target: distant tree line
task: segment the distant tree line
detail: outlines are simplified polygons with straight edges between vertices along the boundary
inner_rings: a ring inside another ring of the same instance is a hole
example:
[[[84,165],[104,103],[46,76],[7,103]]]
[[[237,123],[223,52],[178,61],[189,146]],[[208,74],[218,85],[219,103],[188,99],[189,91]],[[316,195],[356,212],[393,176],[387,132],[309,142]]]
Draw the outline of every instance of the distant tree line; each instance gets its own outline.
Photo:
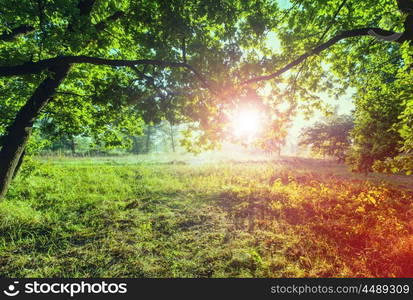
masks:
[[[402,98],[377,99],[377,105],[364,106],[359,109],[355,116],[334,116],[304,129],[300,137],[300,146],[305,146],[310,148],[313,154],[336,159],[340,163],[346,163],[352,171],[361,172],[367,174],[372,171],[388,173],[397,173],[402,172],[408,175],[413,174],[413,156],[411,151],[412,147],[403,138],[403,134],[409,134],[413,127],[408,127],[402,124],[399,116],[403,108],[403,102]]]
[[[127,141],[121,145],[116,145],[112,146],[107,144],[105,140],[100,140],[92,135],[83,134],[79,135],[60,133],[53,131],[52,127],[45,124],[40,125],[39,132],[37,139],[38,144],[42,144],[39,154],[61,154],[77,156],[90,155],[138,154],[147,154],[153,152],[176,152],[178,148],[177,141],[179,141],[179,126],[173,125],[171,122],[163,121],[158,124],[152,125],[144,125],[141,134],[131,135],[124,136]]]

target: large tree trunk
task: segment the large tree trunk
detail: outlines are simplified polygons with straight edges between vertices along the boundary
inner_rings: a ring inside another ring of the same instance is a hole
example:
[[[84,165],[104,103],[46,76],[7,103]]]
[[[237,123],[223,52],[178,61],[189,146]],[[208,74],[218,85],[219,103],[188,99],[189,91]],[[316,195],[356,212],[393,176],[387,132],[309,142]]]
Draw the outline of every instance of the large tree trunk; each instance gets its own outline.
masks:
[[[50,69],[51,74],[40,84],[31,97],[22,108],[21,108],[12,124],[8,128],[7,133],[3,138],[3,146],[0,152],[0,200],[4,197],[11,181],[14,176],[16,169],[23,158],[22,156],[33,129],[33,125],[42,110],[54,94],[56,89],[66,76],[70,69],[70,65],[55,67]]]
[[[33,125],[41,111],[47,104],[55,92],[70,70],[71,64],[65,65],[53,66],[48,69],[51,73],[37,88],[31,97],[20,110],[12,124],[7,130],[7,134],[3,138],[3,146],[0,152],[0,200],[4,197],[13,178],[17,169],[19,168],[23,160],[23,157],[27,143],[31,135],[33,129]],[[89,15],[96,0],[79,0],[78,7],[81,16],[85,16]],[[75,26],[79,20],[77,19],[68,25],[68,32],[75,32]],[[97,24],[99,30],[105,29],[105,21]],[[115,14],[113,20],[122,16],[119,14]]]

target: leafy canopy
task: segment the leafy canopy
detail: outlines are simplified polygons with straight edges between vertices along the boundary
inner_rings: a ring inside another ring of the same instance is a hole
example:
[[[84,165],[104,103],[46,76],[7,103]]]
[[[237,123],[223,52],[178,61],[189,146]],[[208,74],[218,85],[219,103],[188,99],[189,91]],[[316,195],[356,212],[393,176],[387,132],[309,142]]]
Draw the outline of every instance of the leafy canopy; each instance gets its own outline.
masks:
[[[75,64],[41,117],[52,123],[56,132],[84,133],[106,139],[113,145],[121,143],[126,131],[139,133],[144,123],[159,123],[162,119],[174,118],[193,124],[193,130],[202,129],[202,134],[187,134],[188,140],[192,137],[202,144],[211,146],[224,135],[222,125],[225,121],[225,112],[244,102],[260,103],[279,120],[272,128],[278,128],[289,121],[289,116],[297,110],[313,111],[324,107],[319,91],[327,91],[333,98],[342,95],[349,86],[356,89],[357,97],[368,102],[375,99],[362,96],[365,90],[393,86],[396,92],[405,93],[412,80],[412,47],[407,43],[388,43],[372,37],[367,29],[374,28],[380,33],[405,32],[404,39],[409,32],[407,12],[399,12],[400,3],[409,4],[409,0],[372,0],[364,1],[342,0],[294,0],[281,7],[277,1],[223,1],[200,0],[192,1],[69,0],[43,0],[31,1],[1,0],[0,26],[3,30],[0,43],[0,66],[12,66],[62,57],[81,56],[111,59],[136,60],[155,60],[162,63],[146,63],[130,67]],[[48,73],[45,69],[40,73],[1,78],[0,113],[0,129],[3,133],[18,110]],[[400,134],[409,148],[413,135],[408,126],[411,115],[411,96],[397,97],[403,99],[405,108],[400,111]],[[392,81],[385,76],[372,80],[377,73],[390,74],[398,80]],[[278,106],[286,101],[290,104],[288,110],[281,110]],[[276,43],[269,42],[268,36],[276,36]],[[264,74],[273,74],[264,78],[259,77]],[[287,65],[298,58],[296,63]]]

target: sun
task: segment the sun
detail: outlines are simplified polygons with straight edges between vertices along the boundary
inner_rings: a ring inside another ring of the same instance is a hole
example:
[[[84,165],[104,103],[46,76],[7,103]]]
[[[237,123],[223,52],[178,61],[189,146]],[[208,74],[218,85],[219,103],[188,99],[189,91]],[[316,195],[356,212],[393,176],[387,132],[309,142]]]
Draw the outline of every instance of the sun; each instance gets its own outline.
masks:
[[[231,114],[231,122],[230,126],[232,134],[239,139],[244,139],[250,141],[257,137],[262,130],[263,126],[264,114],[258,110],[253,108],[241,108]]]

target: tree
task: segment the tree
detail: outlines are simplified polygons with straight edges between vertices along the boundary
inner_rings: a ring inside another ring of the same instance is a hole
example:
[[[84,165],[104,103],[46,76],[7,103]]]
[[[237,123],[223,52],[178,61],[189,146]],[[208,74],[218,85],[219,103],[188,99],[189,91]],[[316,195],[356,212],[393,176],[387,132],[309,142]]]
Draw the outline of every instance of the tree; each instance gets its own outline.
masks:
[[[276,152],[280,158],[282,149],[286,144],[286,140],[288,132],[287,130],[288,124],[291,124],[291,120],[289,118],[289,114],[283,114],[277,111],[276,118],[272,122],[268,122],[266,129],[258,141],[258,147],[264,151],[267,154],[271,155]]]
[[[370,81],[379,83],[385,81],[386,85],[367,86],[359,92],[355,100],[356,107],[355,120],[355,127],[352,133],[353,145],[347,161],[353,170],[366,173],[372,170],[372,168],[376,161],[387,160],[393,158],[401,153],[403,148],[402,145],[408,141],[407,135],[405,139],[401,134],[403,126],[400,119],[406,112],[405,104],[410,96],[406,89],[409,85],[400,82],[397,76],[397,69],[393,66],[387,66],[387,72],[372,74]]]
[[[242,1],[227,2],[193,1],[98,1],[91,0],[69,1],[28,1],[2,1],[1,25],[4,29],[0,51],[1,65],[0,76],[23,76],[22,87],[28,82],[32,85],[24,89],[21,98],[28,97],[27,101],[19,99],[22,104],[14,118],[7,124],[0,154],[0,198],[4,195],[33,130],[33,125],[50,103],[60,102],[59,107],[73,107],[69,100],[78,95],[88,99],[91,104],[100,103],[102,109],[97,111],[100,121],[104,123],[108,110],[115,110],[134,101],[136,109],[145,121],[158,121],[162,114],[164,85],[190,91],[212,87],[188,61],[197,66],[205,66],[208,60],[208,67],[203,67],[203,71],[218,75],[224,72],[231,56],[236,60],[239,44],[250,45],[258,38],[241,38],[236,31],[236,23],[245,15]],[[193,101],[194,97],[201,97],[208,92],[203,91],[186,97],[182,101]],[[269,4],[256,6],[260,13],[269,8]],[[195,103],[190,111],[208,108]],[[244,30],[252,30],[253,25],[245,21]],[[192,72],[199,81],[195,81],[182,68]],[[60,92],[72,95],[64,99]],[[171,74],[172,68],[180,71]],[[258,13],[252,10],[251,15]],[[181,105],[187,108],[191,105]]]
[[[174,122],[168,121],[164,120],[166,121],[161,122],[156,128],[157,131],[160,139],[162,139],[164,146],[164,150],[174,152],[176,152],[176,146],[178,131],[178,129]]]
[[[169,122],[169,135],[171,143],[171,148],[172,152],[176,152],[175,137],[176,136],[175,129],[173,123]]]
[[[34,124],[53,103],[60,104],[54,108],[71,107],[73,98],[84,97],[92,106],[97,103],[100,109],[95,109],[99,123],[104,123],[107,115],[114,115],[122,107],[132,105],[139,116],[147,122],[160,120],[166,108],[165,101],[166,87],[179,95],[174,107],[191,121],[195,121],[208,136],[200,138],[203,142],[220,138],[220,121],[224,111],[243,99],[250,89],[258,90],[264,87],[264,81],[276,78],[301,64],[296,74],[287,74],[287,78],[271,82],[275,95],[282,94],[280,82],[285,81],[289,86],[286,98],[295,103],[297,93],[305,105],[320,105],[314,92],[328,88],[333,91],[332,82],[337,82],[333,75],[340,76],[342,84],[360,86],[360,78],[349,79],[350,75],[362,73],[366,64],[374,64],[374,57],[389,53],[388,49],[413,40],[413,0],[398,0],[397,4],[403,15],[394,11],[396,3],[391,0],[369,1],[331,1],[327,6],[324,0],[310,1],[294,1],[289,8],[280,9],[275,1],[214,1],[208,0],[186,1],[143,1],[85,0],[57,1],[2,0],[0,23],[4,31],[0,35],[0,67],[1,85],[4,89],[1,111],[10,107],[17,113],[5,122],[0,155],[0,198],[4,196],[32,132]],[[276,32],[281,42],[281,53],[271,50],[265,42],[269,30]],[[331,72],[324,70],[321,61],[329,63]],[[395,27],[400,33],[380,27]],[[378,39],[387,42],[368,45]],[[406,46],[404,51],[410,55],[412,50]],[[62,92],[72,96],[63,98]],[[328,54],[323,50],[331,48]]]
[[[300,139],[300,146],[309,146],[313,153],[336,158],[339,163],[343,163],[345,160],[347,152],[351,145],[350,132],[353,128],[354,125],[352,117],[348,116],[334,116],[324,122],[319,122],[310,127],[305,128],[302,132]]]

